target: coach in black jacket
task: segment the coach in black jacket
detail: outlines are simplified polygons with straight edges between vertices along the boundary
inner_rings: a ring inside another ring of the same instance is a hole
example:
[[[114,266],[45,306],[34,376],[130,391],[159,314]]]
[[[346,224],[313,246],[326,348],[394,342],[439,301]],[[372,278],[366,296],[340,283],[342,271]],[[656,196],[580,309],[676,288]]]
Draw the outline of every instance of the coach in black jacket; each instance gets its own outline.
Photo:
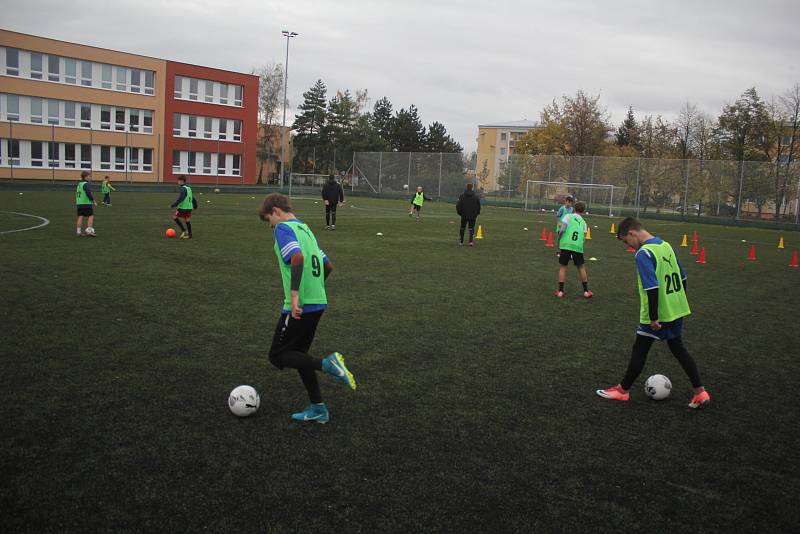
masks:
[[[336,208],[339,203],[344,203],[343,191],[341,185],[337,183],[333,175],[329,175],[328,182],[323,185],[321,194],[325,205],[326,229],[335,230],[336,218]]]
[[[460,245],[463,245],[465,227],[469,224],[469,245],[474,247],[474,232],[476,220],[480,213],[481,207],[480,200],[477,194],[474,192],[472,183],[468,183],[465,190],[460,196],[456,205],[456,211],[461,216],[460,235]]]

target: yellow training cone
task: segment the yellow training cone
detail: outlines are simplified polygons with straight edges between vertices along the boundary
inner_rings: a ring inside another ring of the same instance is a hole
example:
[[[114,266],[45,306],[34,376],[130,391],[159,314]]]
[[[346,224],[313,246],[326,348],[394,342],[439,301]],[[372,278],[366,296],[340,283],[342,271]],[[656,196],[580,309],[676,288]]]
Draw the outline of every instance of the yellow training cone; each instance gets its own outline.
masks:
[[[612,223],[611,228],[609,233],[614,234],[616,234],[616,230],[615,225],[616,224]]]
[[[591,240],[591,228],[587,226],[587,231],[585,237],[586,240]]]
[[[477,233],[475,237],[477,239],[483,239],[482,225],[479,225],[478,228]]]
[[[684,234],[680,247],[688,247],[688,238],[687,234]]]
[[[778,249],[784,249],[784,240],[782,236],[781,235],[778,245]]]

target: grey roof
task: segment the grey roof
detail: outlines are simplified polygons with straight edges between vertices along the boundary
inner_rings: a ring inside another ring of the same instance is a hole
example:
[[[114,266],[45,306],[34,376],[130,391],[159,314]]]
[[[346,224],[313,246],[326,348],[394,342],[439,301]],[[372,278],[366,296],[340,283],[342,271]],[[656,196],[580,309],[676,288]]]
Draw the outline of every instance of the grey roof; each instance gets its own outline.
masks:
[[[527,129],[534,128],[540,126],[538,122],[525,119],[526,120],[511,121],[495,123],[483,124],[478,125],[479,128],[502,128],[513,129],[517,128],[522,129]]]

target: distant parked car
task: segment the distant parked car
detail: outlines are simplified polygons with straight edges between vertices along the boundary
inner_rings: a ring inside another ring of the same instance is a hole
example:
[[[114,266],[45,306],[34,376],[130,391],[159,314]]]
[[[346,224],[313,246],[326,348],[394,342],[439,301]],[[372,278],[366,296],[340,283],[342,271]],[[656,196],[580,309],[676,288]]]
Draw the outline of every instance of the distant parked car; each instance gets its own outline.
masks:
[[[700,208],[698,204],[694,204],[689,207],[689,213],[692,214],[699,214]],[[675,212],[678,213],[683,214],[684,210],[683,206],[682,205],[675,207]]]

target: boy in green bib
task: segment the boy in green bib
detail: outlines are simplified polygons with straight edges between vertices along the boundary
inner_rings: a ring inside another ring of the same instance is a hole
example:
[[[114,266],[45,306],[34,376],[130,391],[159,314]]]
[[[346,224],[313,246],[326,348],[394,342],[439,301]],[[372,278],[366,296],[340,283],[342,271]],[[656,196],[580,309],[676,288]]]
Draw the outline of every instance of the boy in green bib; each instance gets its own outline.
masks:
[[[321,396],[316,373],[320,371],[330,375],[355,391],[356,385],[353,375],[345,365],[344,358],[339,352],[334,352],[324,358],[317,358],[308,354],[318,323],[327,306],[325,281],[333,269],[331,261],[320,248],[310,228],[293,214],[288,197],[279,193],[272,193],[266,197],[259,211],[259,217],[275,229],[274,251],[277,257],[282,280],[284,297],[282,309],[269,352],[269,360],[275,367],[297,369],[309,397],[310,404],[291,416],[295,421],[313,421],[326,424],[330,418],[329,411]]]
[[[180,239],[189,239],[193,238],[191,221],[193,210],[198,208],[197,200],[193,196],[192,188],[187,184],[187,180],[184,175],[180,175],[177,179],[179,187],[179,195],[175,202],[170,206],[176,209],[173,220],[178,225],[181,230]]]
[[[639,323],[636,333],[636,338],[627,370],[620,384],[596,392],[600,397],[622,401],[629,401],[629,390],[643,369],[651,346],[655,340],[667,341],[670,350],[690,379],[694,392],[689,404],[689,408],[700,408],[710,403],[710,396],[702,385],[695,362],[682,343],[683,318],[691,313],[686,295],[686,275],[683,268],[669,243],[649,233],[638,219],[630,217],[621,221],[616,237],[637,250],[635,257],[638,275],[638,285],[640,298]]]
[[[575,213],[567,212],[559,222],[558,232],[559,264],[558,289],[554,295],[559,298],[563,298],[567,266],[571,258],[578,271],[583,287],[583,296],[590,299],[594,294],[588,289],[588,276],[586,270],[584,256],[584,247],[587,225],[582,216],[585,210],[585,203],[578,201],[574,207]]]
[[[98,205],[93,197],[90,185],[92,174],[88,171],[82,171],[81,176],[76,188],[75,199],[77,211],[76,234],[78,236],[96,237],[96,233],[93,224],[94,216],[92,207]],[[87,221],[85,231],[82,230],[83,222],[84,217]]]
[[[103,194],[103,204],[110,207],[111,203],[110,191],[117,191],[111,184],[109,176],[105,176],[103,181],[101,185],[101,191]]]
[[[431,200],[431,198],[425,195],[422,186],[418,186],[414,195],[411,199],[411,205],[409,213],[409,217],[413,216],[416,212],[416,220],[419,221],[420,219],[420,213],[425,200]]]

